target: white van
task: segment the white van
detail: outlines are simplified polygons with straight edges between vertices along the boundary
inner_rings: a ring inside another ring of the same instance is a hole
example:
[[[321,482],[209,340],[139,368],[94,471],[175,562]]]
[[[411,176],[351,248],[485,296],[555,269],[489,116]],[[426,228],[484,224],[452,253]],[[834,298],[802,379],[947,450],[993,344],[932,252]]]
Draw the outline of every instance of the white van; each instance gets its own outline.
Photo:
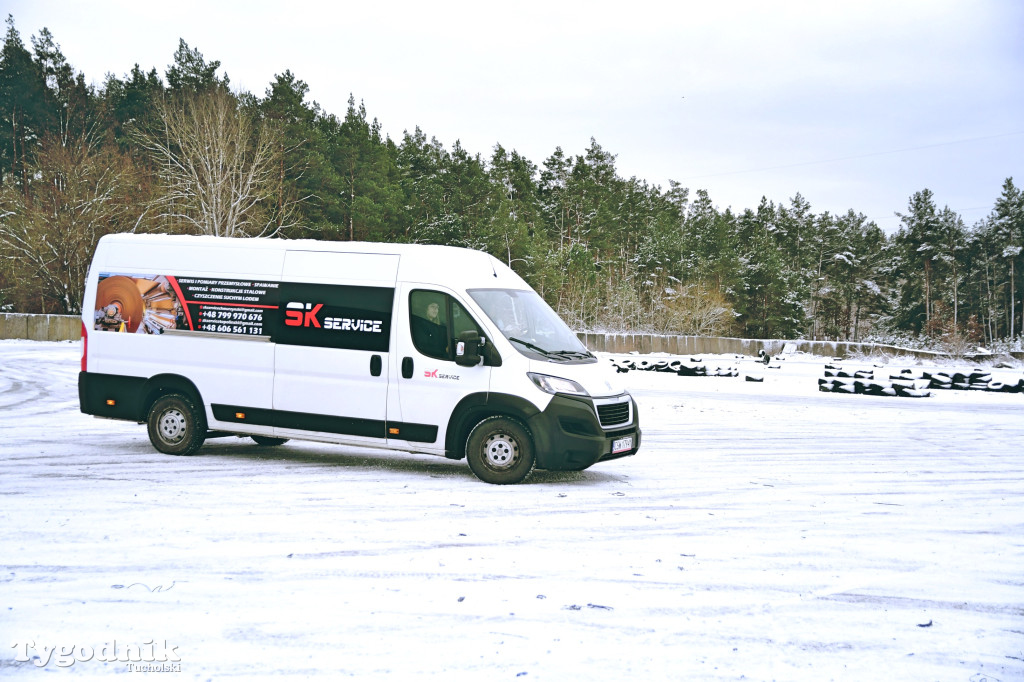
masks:
[[[123,234],[101,238],[90,269],[83,308],[83,353],[78,387],[82,413],[147,424],[151,442],[161,453],[193,455],[207,438],[245,435],[266,446],[302,439],[466,458],[475,475],[488,483],[517,483],[535,469],[582,470],[597,462],[636,454],[641,438],[635,402],[533,289],[509,268],[484,252],[443,246]]]

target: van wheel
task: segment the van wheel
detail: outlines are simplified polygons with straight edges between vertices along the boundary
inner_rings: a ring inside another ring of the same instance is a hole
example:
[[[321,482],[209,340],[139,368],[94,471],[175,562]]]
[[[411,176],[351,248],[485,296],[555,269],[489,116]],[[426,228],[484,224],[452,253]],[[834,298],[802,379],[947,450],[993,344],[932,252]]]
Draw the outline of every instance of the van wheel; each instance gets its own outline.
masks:
[[[466,447],[467,460],[473,473],[484,482],[495,484],[512,484],[524,481],[534,471],[535,461],[533,442],[528,430],[517,420],[502,416],[491,416],[478,423],[469,434]]]
[[[185,456],[194,454],[204,443],[206,435],[206,425],[205,414],[198,408],[191,398],[181,394],[169,394],[158,399],[151,408],[147,419],[149,436],[153,445],[158,451],[168,454]]]
[[[284,438],[279,438],[253,435],[249,437],[259,446],[272,447],[281,445],[287,442],[290,439]]]

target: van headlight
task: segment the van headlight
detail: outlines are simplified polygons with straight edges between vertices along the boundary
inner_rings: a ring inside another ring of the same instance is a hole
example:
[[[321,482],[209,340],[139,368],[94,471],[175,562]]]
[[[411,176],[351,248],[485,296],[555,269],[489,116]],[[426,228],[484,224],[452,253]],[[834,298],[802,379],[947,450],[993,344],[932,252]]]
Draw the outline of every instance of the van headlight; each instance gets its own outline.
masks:
[[[578,383],[568,379],[548,375],[533,373],[531,372],[526,374],[540,389],[550,394],[566,394],[584,396],[589,396],[588,392]]]

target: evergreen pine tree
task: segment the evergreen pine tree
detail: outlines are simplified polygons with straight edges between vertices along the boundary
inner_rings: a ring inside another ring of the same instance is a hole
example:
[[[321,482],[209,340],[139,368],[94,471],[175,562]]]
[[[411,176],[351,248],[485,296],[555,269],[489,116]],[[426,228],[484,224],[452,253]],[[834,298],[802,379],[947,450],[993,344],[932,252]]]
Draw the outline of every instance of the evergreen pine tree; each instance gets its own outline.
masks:
[[[15,26],[13,16],[9,15],[4,43],[0,55],[0,182],[10,173],[16,178],[26,193],[29,180],[27,168],[32,154],[44,134],[52,125],[52,109],[47,106],[48,96],[45,77],[40,66],[25,47]]]

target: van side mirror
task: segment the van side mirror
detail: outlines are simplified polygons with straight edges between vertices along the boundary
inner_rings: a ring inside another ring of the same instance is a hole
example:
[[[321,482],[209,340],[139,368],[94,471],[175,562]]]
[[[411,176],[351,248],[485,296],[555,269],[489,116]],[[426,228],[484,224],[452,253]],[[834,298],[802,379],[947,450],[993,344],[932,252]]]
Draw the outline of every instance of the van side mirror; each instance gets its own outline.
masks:
[[[480,364],[481,358],[481,349],[486,342],[485,338],[474,330],[467,330],[460,333],[456,341],[456,347],[455,360],[458,365],[468,367]]]

